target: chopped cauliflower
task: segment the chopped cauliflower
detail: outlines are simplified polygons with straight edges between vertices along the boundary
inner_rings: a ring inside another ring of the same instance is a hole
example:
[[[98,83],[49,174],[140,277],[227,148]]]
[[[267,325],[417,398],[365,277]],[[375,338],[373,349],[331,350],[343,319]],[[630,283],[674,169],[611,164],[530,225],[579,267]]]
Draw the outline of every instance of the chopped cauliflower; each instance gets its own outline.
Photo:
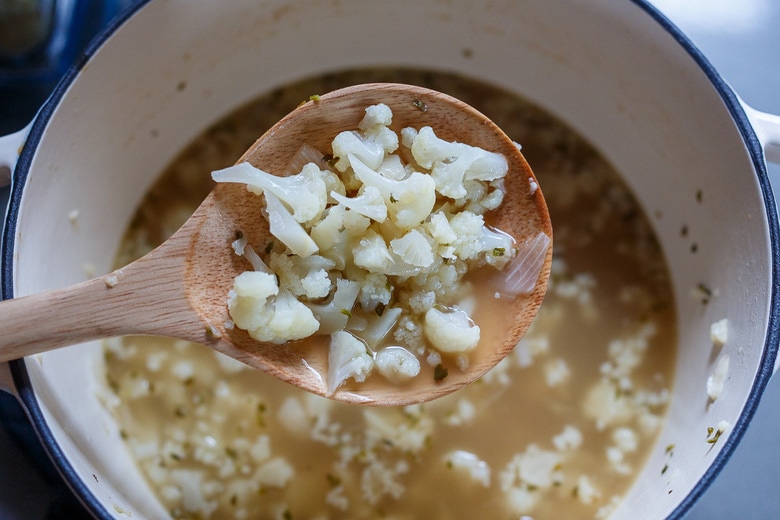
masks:
[[[720,397],[729,374],[729,370],[730,358],[728,354],[724,354],[717,362],[712,373],[708,378],[706,383],[707,393],[711,401],[715,401]]]
[[[498,207],[504,198],[504,179],[508,169],[505,156],[470,145],[442,140],[430,127],[402,129],[399,135],[391,129],[393,110],[381,103],[367,107],[355,130],[341,132],[331,141],[332,162],[319,159],[326,155],[305,145],[282,176],[273,175],[244,162],[212,173],[216,182],[244,183],[251,192],[264,196],[266,207],[263,215],[275,240],[260,256],[243,237],[231,246],[248,260],[253,270],[239,275],[229,298],[230,325],[246,330],[257,340],[276,344],[317,334],[331,336],[327,391],[330,395],[348,379],[362,382],[376,364],[379,374],[399,385],[421,374],[421,361],[450,356],[445,362],[464,371],[468,365],[467,354],[478,346],[481,330],[469,315],[473,308],[457,307],[470,296],[471,282],[465,278],[470,270],[486,266],[502,271],[519,254],[514,238],[487,225],[484,214]],[[542,258],[548,251],[549,241],[538,248]],[[502,293],[511,299],[520,293]]]
[[[457,309],[445,312],[433,308],[425,313],[424,328],[425,335],[435,348],[444,353],[462,353],[474,349],[479,341],[480,335],[480,329],[478,325],[474,324],[464,311]]]
[[[471,179],[490,181],[505,177],[508,165],[505,157],[499,154],[489,152],[479,148],[460,143],[448,142],[437,137],[431,127],[422,127],[414,138],[411,148],[415,161],[425,168],[431,169],[431,175],[435,182],[437,191],[443,195],[455,199],[464,198],[469,193],[464,186],[464,180]]]
[[[247,271],[237,276],[228,299],[228,306],[231,317],[238,327],[248,331],[251,337],[260,341],[274,343],[282,343],[307,337],[315,333],[319,327],[319,323],[308,308],[300,302],[288,291],[279,289],[274,275],[258,271]]]
[[[385,378],[394,383],[400,384],[407,382],[418,375],[421,367],[419,359],[412,353],[404,348],[399,346],[388,346],[379,351],[376,355],[375,362],[377,369]]]
[[[318,218],[325,208],[327,200],[327,188],[323,171],[313,163],[306,164],[299,174],[284,177],[271,174],[253,166],[247,162],[243,162],[219,171],[213,172],[212,177],[216,182],[236,182],[245,183],[253,192],[271,193],[288,207],[296,221],[300,223],[310,222]]]
[[[728,339],[728,319],[724,318],[715,322],[711,324],[710,331],[710,338],[713,344],[719,346],[725,345]]]
[[[480,459],[473,453],[461,450],[456,450],[447,454],[445,458],[448,467],[465,472],[473,481],[486,488],[490,486],[490,476],[491,474],[489,465],[484,461]]]
[[[329,277],[329,271],[335,268],[335,263],[331,260],[318,255],[314,255],[304,258],[297,256],[271,252],[268,258],[268,266],[280,279],[280,285],[286,288],[297,297],[304,297],[308,299],[314,299],[326,297],[330,292],[332,283]]]

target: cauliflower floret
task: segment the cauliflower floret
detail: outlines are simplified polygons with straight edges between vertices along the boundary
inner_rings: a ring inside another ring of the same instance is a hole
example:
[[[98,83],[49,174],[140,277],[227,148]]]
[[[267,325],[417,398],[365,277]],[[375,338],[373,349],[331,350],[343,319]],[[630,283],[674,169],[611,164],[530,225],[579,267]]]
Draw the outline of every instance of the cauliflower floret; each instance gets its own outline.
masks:
[[[268,258],[270,268],[278,275],[280,286],[290,291],[293,295],[310,299],[324,298],[331,292],[331,282],[328,271],[335,267],[335,262],[316,254],[306,258],[295,255],[271,252]]]
[[[435,240],[437,244],[444,245],[452,244],[457,240],[458,236],[454,229],[452,227],[445,213],[441,211],[439,211],[432,214],[429,219],[425,224],[425,228],[431,237]]]
[[[342,331],[336,331],[331,336],[331,341],[328,359],[327,395],[332,395],[338,387],[345,383],[347,379],[352,378],[357,382],[363,382],[373,368],[373,360],[362,341],[348,332]]]
[[[380,166],[384,158],[385,153],[382,144],[375,141],[363,138],[357,131],[347,131],[339,133],[332,143],[333,156],[337,159],[333,165],[339,172],[344,172],[349,168],[350,164],[349,155],[359,157],[361,161],[375,168]]]
[[[306,223],[319,218],[327,203],[327,187],[322,170],[313,163],[306,164],[298,174],[285,177],[277,176],[266,172],[246,162],[242,162],[227,168],[212,173],[212,178],[217,182],[225,182],[244,183],[255,192],[272,193],[286,205],[292,212],[293,218],[300,223]]]
[[[407,382],[418,375],[421,367],[420,362],[414,354],[400,346],[388,346],[379,351],[376,355],[375,362],[378,371],[387,379],[395,384],[402,384]]]
[[[247,271],[237,276],[228,300],[228,307],[231,318],[238,327],[247,331],[251,337],[260,341],[278,344],[307,337],[315,333],[318,329],[320,324],[308,308],[287,291],[280,291],[274,275],[257,271]]]
[[[393,333],[393,337],[395,341],[406,346],[416,354],[421,355],[425,352],[426,348],[424,337],[423,329],[422,325],[409,314],[402,314]]]
[[[372,186],[365,186],[356,197],[350,198],[341,195],[335,192],[331,192],[331,197],[339,203],[352,210],[371,219],[381,223],[385,221],[387,217],[387,208],[384,199],[378,189]]]
[[[320,251],[326,251],[335,247],[339,241],[339,234],[343,227],[343,219],[346,207],[339,204],[338,205],[330,206],[326,211],[323,218],[310,229],[310,236],[318,247]]]
[[[358,127],[363,133],[365,137],[381,144],[386,154],[391,154],[397,150],[399,143],[398,135],[389,128],[392,121],[392,111],[387,105],[380,103],[366,108],[364,117],[359,124]]]
[[[443,195],[454,199],[458,199],[466,196],[468,191],[463,187],[464,180],[475,180],[492,181],[504,177],[508,170],[508,164],[506,159],[503,155],[461,143],[445,141],[437,137],[431,127],[426,126],[420,129],[414,137],[411,147],[412,154],[416,162],[421,166],[431,170],[431,175],[435,182],[437,191]]]
[[[361,308],[365,311],[374,311],[379,305],[386,306],[390,301],[392,294],[393,288],[386,275],[379,273],[369,272],[359,280],[360,286],[359,300]]]
[[[445,460],[448,467],[462,471],[477,483],[486,488],[490,486],[491,471],[488,463],[478,458],[475,454],[461,450],[456,450],[445,455]]]
[[[430,175],[414,171],[406,178],[399,180],[384,177],[355,155],[351,154],[348,157],[356,177],[366,186],[372,186],[379,190],[385,200],[389,214],[396,226],[402,229],[408,229],[420,225],[430,214],[436,201],[436,188],[434,180]]]
[[[405,263],[417,267],[425,268],[431,266],[434,261],[434,253],[432,248],[425,235],[416,229],[412,229],[401,237],[390,241],[390,250],[396,255]]]
[[[450,217],[449,224],[458,236],[452,244],[456,256],[463,260],[473,260],[481,256],[484,261],[492,265],[503,266],[511,259],[514,248],[514,240],[507,234],[491,229],[485,225],[483,216],[467,211],[462,211]]]
[[[376,172],[383,177],[395,180],[401,180],[409,176],[412,170],[405,167],[400,156],[396,155],[387,156]]]
[[[458,309],[449,310],[445,312],[433,308],[426,312],[424,319],[424,330],[425,336],[438,351],[445,353],[462,353],[471,350],[477,346],[480,338],[480,328],[472,321],[467,313]]]
[[[357,211],[347,209],[344,213],[342,223],[343,221],[344,230],[352,237],[360,237],[365,234],[371,223],[370,219]]]
[[[386,273],[393,260],[387,245],[382,235],[370,228],[361,239],[356,243],[352,249],[353,260],[356,265],[372,273]]]
[[[378,104],[367,107],[364,117],[358,126],[362,133],[351,131],[342,132],[332,141],[332,148],[333,154],[336,159],[335,168],[341,172],[346,172],[351,164],[348,155],[352,154],[373,169],[379,169],[384,160],[386,155],[394,152],[398,147],[398,136],[388,127],[392,120],[392,111],[385,104]]]
[[[484,214],[488,211],[498,208],[503,201],[505,190],[502,179],[489,183],[477,180],[465,180],[463,184],[466,194],[464,197],[456,200],[455,204],[458,208],[478,214]]]

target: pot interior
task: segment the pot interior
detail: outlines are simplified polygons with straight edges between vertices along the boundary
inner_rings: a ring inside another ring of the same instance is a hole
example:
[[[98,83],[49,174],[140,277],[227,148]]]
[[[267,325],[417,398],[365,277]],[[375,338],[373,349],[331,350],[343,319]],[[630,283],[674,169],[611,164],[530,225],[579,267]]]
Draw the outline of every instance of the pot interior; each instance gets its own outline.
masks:
[[[16,220],[14,291],[17,296],[70,284],[110,270],[119,240],[138,202],[155,178],[181,148],[216,119],[260,94],[302,77],[363,66],[400,66],[458,72],[518,93],[558,116],[589,139],[624,176],[651,219],[666,255],[676,296],[679,350],[668,421],[647,464],[614,518],[663,518],[702,491],[700,480],[712,477],[748,421],[774,361],[774,350],[764,350],[770,313],[771,245],[763,191],[767,186],[733,116],[735,102],[648,9],[632,2],[551,0],[516,2],[314,2],[231,2],[230,6],[172,0],[146,3],[107,39],[58,97],[56,107],[38,129],[43,130],[30,166]],[[78,493],[107,516],[131,513],[137,518],[164,518],[166,514],[144,483],[119,440],[116,425],[101,405],[97,377],[102,355],[98,344],[85,344],[25,359],[29,383],[21,392]],[[705,384],[719,355],[728,353],[732,363],[722,397],[711,403]],[[722,351],[713,349],[709,325],[725,317],[729,324],[729,340]],[[731,425],[717,443],[708,443],[708,429],[725,420]],[[666,447],[675,446],[671,461]]]

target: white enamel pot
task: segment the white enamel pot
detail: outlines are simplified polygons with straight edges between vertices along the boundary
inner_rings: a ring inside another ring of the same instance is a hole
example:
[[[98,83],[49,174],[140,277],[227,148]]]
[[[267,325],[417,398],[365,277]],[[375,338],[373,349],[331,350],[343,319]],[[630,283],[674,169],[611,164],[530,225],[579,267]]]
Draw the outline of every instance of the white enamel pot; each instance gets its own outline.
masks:
[[[778,270],[780,233],[765,160],[780,161],[780,121],[746,106],[682,33],[642,0],[507,0],[491,1],[233,0],[229,2],[197,2],[190,0],[152,0],[141,4],[102,36],[61,83],[28,129],[2,141],[0,160],[13,167],[13,186],[2,246],[3,299],[74,283],[85,278],[84,264],[91,264],[97,273],[108,272],[121,235],[144,192],[175,153],[212,122],[257,95],[301,77],[358,66],[401,65],[459,72],[516,91],[556,114],[588,138],[624,176],[652,220],[668,260],[677,302],[680,346],[668,420],[646,466],[613,519],[680,518],[720,471],[747,427],[775,367],[780,327]],[[117,427],[97,399],[99,344],[86,344],[16,361],[0,368],[6,389],[18,395],[49,453],[77,496],[99,518],[166,518],[166,512],[147,487],[119,439]],[[722,396],[709,405],[705,383],[714,366],[709,324],[728,318],[731,366]],[[731,425],[715,445],[706,442],[706,429],[724,420]],[[718,292],[706,306],[689,295],[701,283]],[[663,447],[674,443],[674,458],[669,460]],[[78,226],[73,226],[67,215],[78,210]]]

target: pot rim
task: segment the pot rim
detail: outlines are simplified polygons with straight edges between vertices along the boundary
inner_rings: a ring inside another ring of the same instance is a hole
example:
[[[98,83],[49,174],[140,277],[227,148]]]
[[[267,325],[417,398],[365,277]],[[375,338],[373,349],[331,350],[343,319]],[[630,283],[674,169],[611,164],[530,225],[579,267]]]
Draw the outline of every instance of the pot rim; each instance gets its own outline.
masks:
[[[23,190],[36,149],[56,108],[70,86],[91,58],[116,30],[151,0],[138,0],[121,12],[98,33],[72,65],[68,68],[34,118],[12,174],[11,190],[3,233],[0,243],[0,277],[0,301],[13,298],[14,243]],[[8,363],[16,393],[45,451],[69,488],[90,513],[100,520],[114,520],[113,516],[87,487],[56,440],[37,401],[30,377],[23,358]]]
[[[0,265],[4,266],[0,275],[1,299],[13,299],[13,254],[17,220],[24,186],[35,151],[56,108],[71,84],[103,43],[107,41],[120,26],[152,0],[138,0],[114,19],[99,33],[73,65],[69,68],[34,118],[14,171],[7,215],[0,246]],[[647,0],[628,0],[641,9],[683,48],[705,74],[719,95],[736,125],[752,161],[763,197],[769,228],[771,255],[771,276],[774,283],[780,273],[780,225],[765,161],[765,152],[756,132],[737,95],[693,42],[669,19]],[[669,515],[668,519],[681,519],[711,484],[730,458],[745,432],[757,409],[764,391],[772,375],[780,341],[780,284],[772,283],[770,291],[770,310],[761,361],[743,410],[724,446],[691,491]],[[38,404],[24,359],[8,362],[17,393],[44,448],[67,484],[82,503],[97,519],[108,520],[115,518],[89,490],[54,437]]]

